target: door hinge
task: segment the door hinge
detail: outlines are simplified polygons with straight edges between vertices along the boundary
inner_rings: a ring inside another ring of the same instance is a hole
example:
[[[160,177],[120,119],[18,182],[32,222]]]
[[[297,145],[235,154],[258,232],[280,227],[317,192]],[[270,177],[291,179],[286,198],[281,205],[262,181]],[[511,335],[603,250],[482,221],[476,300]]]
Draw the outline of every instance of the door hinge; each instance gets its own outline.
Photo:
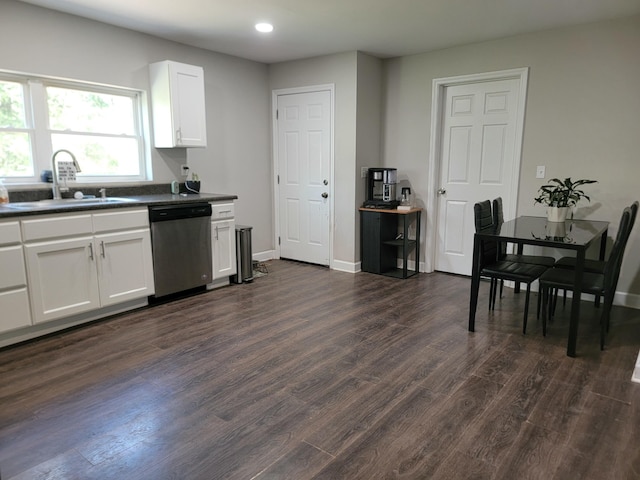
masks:
[[[278,174],[277,176],[277,184],[281,183],[280,182],[280,178]]]
[[[276,120],[280,119],[279,118],[279,111],[277,108],[276,113]]]
[[[278,240],[278,245],[281,245],[281,238],[279,235]]]

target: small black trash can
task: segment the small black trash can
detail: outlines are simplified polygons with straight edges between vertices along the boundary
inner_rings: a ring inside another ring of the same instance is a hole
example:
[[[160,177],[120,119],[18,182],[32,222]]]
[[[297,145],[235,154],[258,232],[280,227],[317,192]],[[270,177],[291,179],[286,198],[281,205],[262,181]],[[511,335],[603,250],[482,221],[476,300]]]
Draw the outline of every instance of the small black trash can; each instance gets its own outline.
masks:
[[[252,242],[251,239],[251,235],[252,227],[244,225],[235,225],[236,245],[236,260],[237,274],[231,278],[232,282],[237,283],[249,282],[253,280]]]

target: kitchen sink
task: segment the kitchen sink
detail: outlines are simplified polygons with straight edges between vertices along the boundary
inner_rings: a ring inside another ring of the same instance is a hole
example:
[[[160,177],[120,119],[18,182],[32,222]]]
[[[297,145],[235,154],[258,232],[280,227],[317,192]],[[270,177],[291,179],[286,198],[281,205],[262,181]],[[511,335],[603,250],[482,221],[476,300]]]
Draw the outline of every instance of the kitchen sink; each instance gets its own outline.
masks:
[[[98,205],[135,202],[135,199],[120,197],[109,197],[103,198],[99,198],[87,198],[77,199],[73,198],[69,199],[50,199],[37,201],[8,203],[8,204],[3,205],[9,208],[21,209],[25,210],[67,207],[72,207],[82,205]]]

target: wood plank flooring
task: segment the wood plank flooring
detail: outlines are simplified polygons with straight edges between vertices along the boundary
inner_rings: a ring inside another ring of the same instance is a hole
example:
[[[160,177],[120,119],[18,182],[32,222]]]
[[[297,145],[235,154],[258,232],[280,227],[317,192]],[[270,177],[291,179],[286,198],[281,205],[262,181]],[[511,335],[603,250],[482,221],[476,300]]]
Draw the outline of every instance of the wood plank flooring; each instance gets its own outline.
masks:
[[[640,346],[640,311],[614,307],[606,351],[600,352],[598,342],[598,310],[585,301],[578,342],[578,359],[566,357],[569,307],[560,310],[545,339],[533,311],[526,336],[520,333],[524,295],[507,290],[493,313],[487,313],[488,284],[482,283],[475,333],[467,332],[469,278],[436,273],[400,280],[365,273],[349,274],[294,262],[271,261],[268,274],[248,284],[236,285],[121,315],[0,351],[0,477],[5,480],[30,479],[297,479],[640,479],[640,385],[629,381]]]

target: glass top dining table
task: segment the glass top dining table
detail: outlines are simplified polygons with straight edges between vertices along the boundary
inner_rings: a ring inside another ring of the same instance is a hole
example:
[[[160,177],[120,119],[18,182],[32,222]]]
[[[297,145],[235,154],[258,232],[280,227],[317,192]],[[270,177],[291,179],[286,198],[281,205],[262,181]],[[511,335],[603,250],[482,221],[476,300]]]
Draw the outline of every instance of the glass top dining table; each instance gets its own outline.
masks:
[[[500,229],[494,232],[488,231],[474,233],[474,243],[469,318],[469,331],[473,332],[475,328],[475,316],[477,305],[480,280],[480,248],[482,240],[497,240],[516,244],[518,253],[522,253],[524,245],[532,245],[562,249],[576,251],[575,279],[573,293],[567,350],[567,356],[576,357],[576,346],[579,320],[580,316],[580,301],[582,289],[582,279],[584,268],[585,252],[596,240],[600,239],[599,260],[604,259],[609,222],[589,220],[568,220],[563,223],[548,222],[546,217],[522,216],[503,223]]]

